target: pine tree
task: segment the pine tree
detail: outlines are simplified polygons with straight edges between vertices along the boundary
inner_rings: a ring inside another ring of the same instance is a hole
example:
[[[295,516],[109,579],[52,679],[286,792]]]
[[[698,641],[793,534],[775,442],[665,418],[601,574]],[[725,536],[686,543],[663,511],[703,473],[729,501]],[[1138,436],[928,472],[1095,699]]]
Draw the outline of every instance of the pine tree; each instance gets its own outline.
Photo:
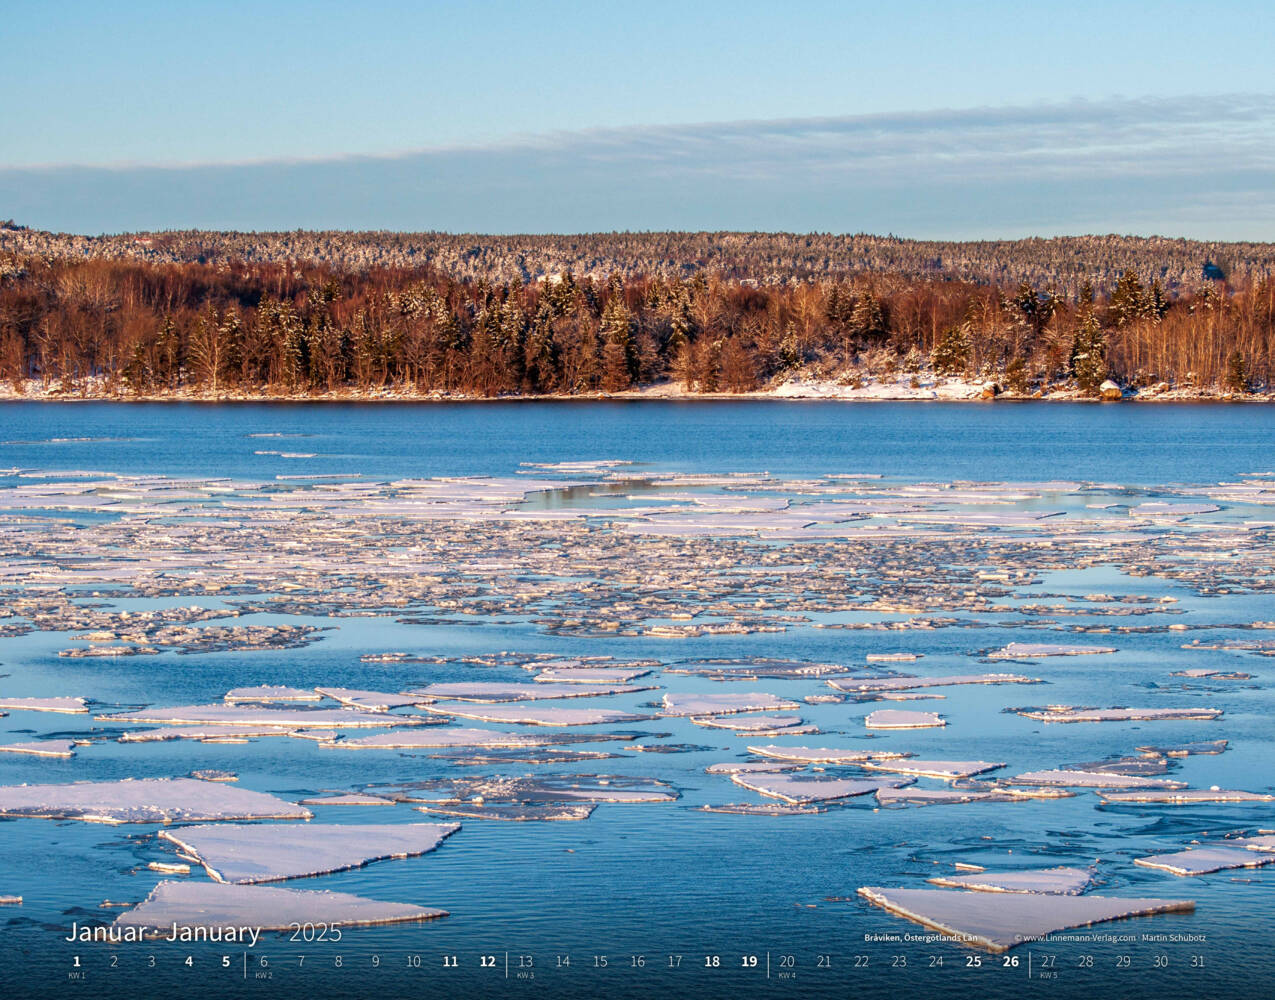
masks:
[[[963,374],[968,366],[970,351],[970,343],[968,335],[968,322],[958,326],[949,327],[932,352],[931,364],[936,374],[942,375],[951,374]]]
[[[1070,362],[1071,371],[1079,389],[1085,394],[1095,395],[1108,374],[1105,356],[1105,338],[1097,319],[1092,310],[1086,310],[1073,340]]]
[[[1235,351],[1228,358],[1225,382],[1225,388],[1234,393],[1248,393],[1252,389],[1249,366],[1246,359],[1242,353]]]

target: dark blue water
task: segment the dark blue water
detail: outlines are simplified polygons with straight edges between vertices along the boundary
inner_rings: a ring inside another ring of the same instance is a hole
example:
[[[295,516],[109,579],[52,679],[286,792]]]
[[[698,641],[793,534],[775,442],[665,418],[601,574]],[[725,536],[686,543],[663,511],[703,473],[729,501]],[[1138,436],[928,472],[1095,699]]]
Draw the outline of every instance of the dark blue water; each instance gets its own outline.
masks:
[[[1133,483],[1210,482],[1252,471],[1253,463],[1271,462],[1275,424],[1271,409],[1261,405],[872,403],[802,401],[594,402],[424,404],[212,404],[7,403],[0,408],[1,465],[194,475],[270,476],[278,473],[359,471],[371,476],[505,475],[523,463],[620,458],[683,471],[764,471],[793,475],[862,471],[938,479],[1109,479]],[[252,454],[257,449],[316,454],[312,460]],[[243,437],[261,432],[303,436],[279,439]]]
[[[751,797],[703,767],[740,756],[749,741],[664,718],[643,727],[716,750],[685,754],[631,754],[590,769],[670,780],[683,796],[675,806],[600,806],[587,822],[538,825],[471,821],[437,853],[289,884],[447,908],[452,916],[429,924],[349,931],[339,944],[308,945],[272,935],[253,951],[213,946],[76,946],[60,940],[70,920],[102,919],[102,899],[139,900],[160,877],[143,866],[167,855],[142,828],[0,820],[0,894],[23,894],[24,906],[0,911],[0,988],[6,996],[540,997],[892,997],[911,991],[962,997],[1254,997],[1269,995],[1267,932],[1275,879],[1259,869],[1186,880],[1131,865],[1132,859],[1213,831],[1275,827],[1269,807],[1095,808],[1092,793],[1053,802],[874,810],[868,798],[818,816],[775,818],[705,814],[694,807]],[[794,478],[863,471],[903,482],[1084,480],[1156,488],[1225,481],[1275,468],[1271,411],[1261,406],[752,402],[378,405],[10,404],[0,406],[0,469],[84,471],[263,481],[279,476],[358,474],[373,479],[514,474],[522,463],[625,459],[650,472],[764,472]],[[171,704],[218,700],[229,687],[263,682],[397,690],[424,681],[472,678],[465,668],[360,663],[361,654],[402,649],[446,655],[502,650],[656,658],[773,656],[861,664],[868,652],[905,648],[925,653],[917,673],[971,672],[974,652],[1013,641],[1070,641],[1067,636],[997,626],[899,634],[795,628],[781,634],[682,639],[550,637],[531,624],[412,626],[379,619],[300,620],[340,627],[301,651],[148,656],[109,662],[59,659],[67,633],[0,639],[0,691],[10,694],[79,694],[105,702]],[[1227,755],[1189,758],[1174,775],[1197,785],[1263,789],[1272,783],[1272,659],[1223,653],[1225,665],[1254,673],[1254,684],[1182,696],[1226,709],[1225,722],[1042,727],[1000,710],[1036,697],[995,688],[950,688],[939,705],[950,727],[889,736],[923,758],[1010,760],[1015,772],[1129,752],[1135,742],[1230,738]],[[918,886],[955,860],[1008,867],[1099,864],[1105,894],[1195,898],[1196,914],[1100,925],[1095,933],[1136,936],[1015,948],[1013,963],[949,943],[903,940],[926,931],[856,900],[858,885]],[[305,739],[232,745],[96,743],[70,762],[0,759],[0,784],[183,774],[196,767],[234,770],[243,786],[289,797],[453,774],[449,764],[416,754],[325,751]],[[1121,637],[1115,657],[1044,661],[1027,671],[1050,679],[1049,702],[1139,705],[1170,670],[1214,664],[1216,656],[1182,650],[1178,633]],[[1041,589],[1173,595],[1192,622],[1275,619],[1268,596],[1201,597],[1175,582],[1128,578],[1115,569],[1047,580]],[[803,705],[801,715],[826,733],[783,742],[821,746],[864,738],[861,706]],[[90,727],[83,717],[15,713],[0,722],[6,743]],[[320,821],[351,823],[422,820],[401,805],[393,810],[328,807]],[[821,688],[813,682],[764,681],[749,686],[798,699]],[[1201,942],[1162,944],[1137,939],[1143,932],[1203,934]],[[524,670],[484,669],[479,680],[527,680]],[[1220,518],[1270,518],[1268,511],[1224,509]],[[651,693],[614,701],[635,710]],[[530,766],[466,770],[526,774]],[[1137,624],[1182,620],[1153,614]]]

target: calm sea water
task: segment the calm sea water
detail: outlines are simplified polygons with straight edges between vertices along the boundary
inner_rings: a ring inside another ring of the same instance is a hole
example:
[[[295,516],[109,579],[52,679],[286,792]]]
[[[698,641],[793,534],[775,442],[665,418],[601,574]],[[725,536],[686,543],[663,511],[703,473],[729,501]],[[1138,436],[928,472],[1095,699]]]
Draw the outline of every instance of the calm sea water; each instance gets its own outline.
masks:
[[[1131,865],[1132,858],[1211,832],[1275,826],[1268,806],[1096,809],[1091,793],[1052,803],[986,804],[875,811],[868,799],[817,816],[776,818],[703,814],[695,806],[750,797],[702,768],[741,754],[746,741],[666,718],[638,728],[672,732],[672,741],[734,748],[683,754],[635,754],[602,764],[615,773],[666,778],[683,794],[676,806],[600,806],[587,822],[557,824],[472,822],[434,854],[288,884],[447,908],[452,916],[429,924],[350,931],[339,944],[305,945],[272,935],[253,951],[219,946],[74,946],[61,940],[70,920],[102,919],[101,900],[139,900],[159,878],[144,863],[166,856],[142,829],[30,820],[0,822],[0,894],[24,895],[25,905],[0,912],[0,987],[9,996],[545,996],[889,996],[919,988],[940,996],[1251,997],[1269,995],[1272,876],[1255,869],[1184,880]],[[513,474],[521,463],[627,459],[656,472],[765,472],[790,478],[861,471],[904,482],[1084,480],[1151,488],[1226,481],[1275,468],[1272,411],[1254,406],[844,404],[807,402],[593,403],[431,405],[161,405],[12,403],[0,407],[0,468],[269,480],[280,475],[357,473],[373,479]],[[176,704],[218,700],[229,687],[263,682],[398,690],[419,682],[472,678],[464,669],[359,663],[362,654],[403,648],[447,655],[508,650],[638,658],[777,656],[860,664],[884,643],[879,633],[794,629],[785,633],[676,640],[548,637],[532,625],[412,626],[379,619],[339,619],[339,629],[302,651],[151,656],[108,662],[59,659],[67,632],[0,639],[0,690],[10,694],[76,694],[106,702]],[[914,886],[957,859],[997,867],[1100,864],[1107,894],[1195,898],[1197,913],[1098,926],[1089,940],[1015,949],[1018,965],[942,942],[870,940],[870,935],[926,933],[853,898],[859,885]],[[1032,698],[979,687],[947,689],[941,709],[955,724],[907,736],[921,758],[1011,760],[1018,771],[1097,759],[1148,740],[1231,739],[1227,755],[1189,758],[1175,778],[1258,791],[1272,784],[1272,659],[1223,653],[1226,665],[1254,673],[1253,684],[1185,699],[1226,708],[1225,722],[1035,727],[999,709]],[[187,774],[193,767],[233,770],[243,786],[288,796],[454,774],[449,764],[420,755],[327,752],[304,740],[267,740],[243,745],[100,743],[68,762],[0,758],[0,784]],[[1053,703],[1139,704],[1138,694],[1173,670],[1203,663],[1176,634],[1143,635],[1114,656],[1043,663]],[[1125,578],[1116,570],[1056,575],[1043,589],[1173,596],[1200,621],[1275,619],[1269,597],[1199,597],[1167,581]],[[990,621],[980,629],[907,634],[927,673],[969,672],[971,651],[1025,638]],[[82,718],[16,713],[0,721],[6,742],[90,727]],[[828,730],[846,728],[844,705],[803,706],[802,716]],[[383,809],[328,809],[323,822],[388,822]],[[1203,935],[1198,942],[1169,944],[1115,939],[1147,932]],[[810,682],[761,681],[760,689],[799,698],[814,690]],[[523,681],[525,671],[483,669],[480,680]],[[1056,955],[1058,980],[1038,980],[1042,955]],[[788,741],[828,746],[830,736]],[[648,694],[617,702],[635,708]]]

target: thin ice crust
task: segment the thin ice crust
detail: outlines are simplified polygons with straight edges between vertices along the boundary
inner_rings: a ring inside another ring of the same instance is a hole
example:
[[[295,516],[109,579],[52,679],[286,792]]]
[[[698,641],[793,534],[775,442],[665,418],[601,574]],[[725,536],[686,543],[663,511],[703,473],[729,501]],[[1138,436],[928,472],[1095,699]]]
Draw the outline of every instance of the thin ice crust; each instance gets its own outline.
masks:
[[[166,936],[175,925],[179,930],[199,928],[217,929],[254,928],[260,931],[289,931],[293,924],[337,924],[343,927],[363,926],[435,919],[447,916],[447,911],[408,904],[382,902],[346,893],[187,881],[162,881],[137,908],[120,915],[112,925],[117,928],[140,928],[147,939]]]
[[[864,899],[890,912],[956,938],[961,944],[998,953],[1057,931],[1119,919],[1166,913],[1189,913],[1194,911],[1195,901],[1177,899],[1139,898],[963,892],[940,889],[891,889],[879,887],[861,887],[857,891]]]

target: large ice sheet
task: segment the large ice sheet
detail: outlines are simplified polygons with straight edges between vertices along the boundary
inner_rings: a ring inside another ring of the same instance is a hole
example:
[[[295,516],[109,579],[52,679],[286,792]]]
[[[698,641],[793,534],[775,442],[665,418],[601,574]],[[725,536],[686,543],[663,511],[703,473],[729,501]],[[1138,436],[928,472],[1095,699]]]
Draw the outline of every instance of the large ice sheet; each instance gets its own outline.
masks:
[[[200,929],[223,931],[228,928],[264,931],[289,931],[293,924],[321,924],[348,926],[384,924],[432,919],[447,916],[447,911],[408,904],[383,902],[345,893],[194,881],[162,881],[137,908],[120,915],[112,926],[119,929],[136,928],[145,937],[167,937],[175,926],[178,931]]]
[[[309,810],[270,795],[230,785],[187,778],[165,778],[55,784],[0,786],[0,816],[69,819],[116,824],[123,823],[156,823],[269,819],[309,819],[313,815]]]
[[[894,889],[879,887],[860,887],[857,893],[872,903],[898,915],[957,938],[961,943],[999,953],[1052,932],[1124,918],[1174,912],[1187,913],[1194,911],[1194,901],[1178,899],[1139,898],[964,892],[941,889]]]
[[[74,742],[70,740],[43,740],[45,741],[25,742],[6,744],[0,744],[0,752],[51,758],[69,758],[75,755]]]
[[[463,747],[474,748],[521,748],[545,746],[569,741],[561,735],[520,733],[474,728],[437,728],[435,729],[380,733],[319,745],[339,749],[426,749]],[[586,739],[593,740],[615,739],[614,735],[590,734]]]
[[[215,881],[230,883],[257,883],[318,875],[361,866],[377,860],[415,856],[434,850],[442,841],[460,829],[459,824],[397,824],[324,825],[318,824],[226,824],[204,825],[161,831],[160,835],[197,859]]]
[[[1212,788],[1204,789],[1108,791],[1099,791],[1099,796],[1106,802],[1115,803],[1196,804],[1200,803],[1247,802],[1268,802],[1275,801],[1275,794]]]

